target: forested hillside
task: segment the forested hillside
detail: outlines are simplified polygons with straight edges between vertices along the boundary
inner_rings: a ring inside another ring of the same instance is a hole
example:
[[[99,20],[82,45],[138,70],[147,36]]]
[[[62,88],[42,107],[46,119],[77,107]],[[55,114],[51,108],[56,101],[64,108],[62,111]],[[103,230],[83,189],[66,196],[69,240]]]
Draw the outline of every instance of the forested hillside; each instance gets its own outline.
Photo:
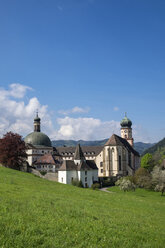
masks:
[[[71,140],[56,140],[52,141],[52,145],[56,147],[67,146],[75,146],[79,143],[82,146],[102,146],[106,143],[108,139],[105,139],[101,140],[91,141],[77,140],[79,141]],[[135,142],[134,146],[135,150],[139,152],[139,154],[142,154],[145,150],[154,145],[155,144],[147,143],[139,142]]]
[[[162,162],[165,158],[165,138],[163,139],[157,143],[155,145],[144,151],[143,155],[145,155],[147,153],[152,154],[153,159],[155,162],[155,164],[161,164]]]

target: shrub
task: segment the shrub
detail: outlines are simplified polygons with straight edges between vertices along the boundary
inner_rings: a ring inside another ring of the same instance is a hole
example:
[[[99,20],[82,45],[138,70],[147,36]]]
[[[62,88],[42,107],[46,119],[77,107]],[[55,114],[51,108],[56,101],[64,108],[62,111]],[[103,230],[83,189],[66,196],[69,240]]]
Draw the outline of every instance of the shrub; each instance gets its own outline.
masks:
[[[114,186],[115,184],[116,178],[109,178],[107,179],[103,179],[102,183],[102,187]]]
[[[141,188],[152,189],[153,187],[151,178],[151,174],[149,173],[147,169],[143,168],[139,168],[135,173],[134,178],[133,176],[134,180],[133,182],[137,185],[137,186]]]
[[[96,190],[100,188],[100,184],[99,183],[95,183],[91,185],[91,188],[94,190]]]
[[[83,184],[81,180],[80,181],[76,179],[73,179],[72,181],[72,185],[75,186],[83,188]]]
[[[165,172],[164,168],[160,168],[159,166],[155,166],[152,173],[152,182],[155,187],[154,188],[155,191],[158,191],[162,193],[162,195],[164,194],[165,190]]]
[[[124,177],[125,178],[121,178],[114,184],[117,186],[119,186],[120,190],[123,190],[124,192],[127,191],[135,191],[136,187],[134,183],[129,180],[128,178]]]
[[[43,177],[44,176],[48,173],[45,171],[40,171],[40,173]]]

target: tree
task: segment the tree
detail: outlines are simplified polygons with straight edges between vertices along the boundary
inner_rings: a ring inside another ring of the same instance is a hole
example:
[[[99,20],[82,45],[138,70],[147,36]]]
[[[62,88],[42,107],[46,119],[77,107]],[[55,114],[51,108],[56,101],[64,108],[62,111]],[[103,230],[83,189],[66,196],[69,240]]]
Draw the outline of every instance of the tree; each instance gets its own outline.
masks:
[[[141,167],[135,172],[134,177],[134,182],[137,186],[141,188],[152,189],[152,184],[151,175],[147,169]]]
[[[155,186],[155,191],[158,191],[162,193],[162,195],[164,194],[165,190],[165,169],[158,166],[155,166],[152,173],[152,182]]]
[[[25,143],[20,135],[15,133],[9,132],[8,131],[0,140],[0,162],[3,166],[11,168],[20,170],[21,167],[25,161],[25,160],[27,157],[26,151],[26,147]]]
[[[152,154],[148,153],[144,155],[141,160],[141,167],[149,170],[150,171],[151,171],[154,165],[154,162]]]
[[[129,178],[125,177],[124,178],[120,178],[115,184],[117,186],[119,186],[120,190],[123,190],[124,192],[127,191],[135,191],[136,187],[134,183],[129,180]]]

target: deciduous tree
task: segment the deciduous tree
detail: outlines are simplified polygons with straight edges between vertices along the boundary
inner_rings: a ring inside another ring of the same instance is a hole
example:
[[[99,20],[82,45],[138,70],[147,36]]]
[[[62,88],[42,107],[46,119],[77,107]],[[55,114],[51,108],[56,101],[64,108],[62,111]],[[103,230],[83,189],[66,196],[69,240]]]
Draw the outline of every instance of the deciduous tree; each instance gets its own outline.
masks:
[[[141,160],[141,167],[149,170],[150,171],[151,171],[154,165],[154,162],[152,154],[148,153],[144,155]]]
[[[152,173],[152,181],[155,186],[155,191],[158,191],[162,193],[162,195],[164,194],[165,190],[165,169],[158,166],[155,166]]]
[[[19,170],[25,161],[26,157],[27,159],[26,149],[26,145],[21,136],[18,134],[11,132],[7,132],[0,140],[0,162],[3,166]]]

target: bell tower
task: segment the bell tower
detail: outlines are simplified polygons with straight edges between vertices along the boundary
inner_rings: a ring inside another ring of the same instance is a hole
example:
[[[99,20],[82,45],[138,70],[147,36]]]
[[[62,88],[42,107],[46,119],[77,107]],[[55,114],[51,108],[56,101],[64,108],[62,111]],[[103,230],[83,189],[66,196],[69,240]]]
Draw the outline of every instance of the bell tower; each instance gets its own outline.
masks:
[[[40,132],[40,119],[38,115],[38,110],[36,113],[36,117],[34,119],[34,132]]]
[[[134,144],[134,140],[132,136],[132,130],[131,125],[132,127],[132,122],[131,120],[127,118],[127,114],[125,112],[125,116],[122,120],[120,124],[121,126],[121,137],[127,140],[132,147]]]

